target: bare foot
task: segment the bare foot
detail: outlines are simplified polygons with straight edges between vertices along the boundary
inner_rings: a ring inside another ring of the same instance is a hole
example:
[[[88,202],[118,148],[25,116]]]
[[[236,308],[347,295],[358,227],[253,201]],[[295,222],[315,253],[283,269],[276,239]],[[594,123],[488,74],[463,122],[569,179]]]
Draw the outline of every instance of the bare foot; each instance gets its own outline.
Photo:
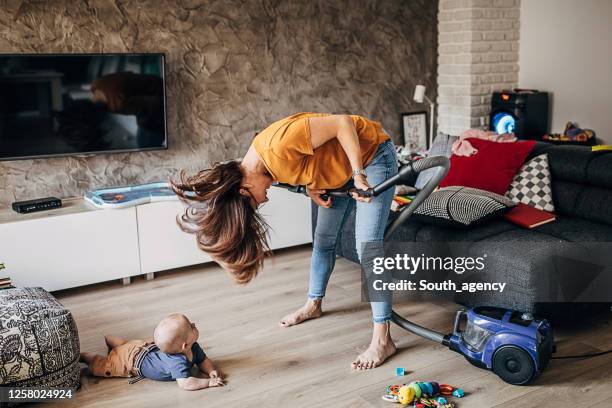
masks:
[[[87,352],[81,352],[80,355],[79,361],[83,363],[90,365],[96,355],[95,353]]]
[[[126,343],[127,342],[125,339],[115,336],[110,335],[106,335],[105,337],[105,341],[109,354],[112,349],[120,346]]]
[[[283,317],[279,323],[279,327],[289,327],[303,322],[310,319],[314,319],[322,316],[321,299],[308,299],[304,306],[294,312]]]
[[[396,353],[396,347],[390,335],[389,322],[381,324],[375,324],[372,341],[368,349],[359,355],[351,365],[353,369],[365,370],[374,368],[380,365],[389,357]]]

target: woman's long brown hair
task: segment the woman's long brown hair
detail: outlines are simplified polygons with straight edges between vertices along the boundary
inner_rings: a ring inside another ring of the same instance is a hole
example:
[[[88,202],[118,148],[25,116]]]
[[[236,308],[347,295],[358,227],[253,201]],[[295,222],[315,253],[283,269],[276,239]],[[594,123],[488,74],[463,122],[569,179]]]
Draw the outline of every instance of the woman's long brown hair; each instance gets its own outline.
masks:
[[[264,258],[269,249],[267,238],[268,226],[262,216],[251,206],[250,197],[241,194],[240,190],[243,176],[239,163],[234,161],[215,164],[210,170],[203,170],[192,176],[187,176],[185,170],[181,171],[179,182],[170,180],[172,187],[175,192],[187,206],[185,213],[177,217],[177,223],[183,231],[195,234],[198,246],[228,271],[237,283],[246,284],[254,278],[262,267]]]

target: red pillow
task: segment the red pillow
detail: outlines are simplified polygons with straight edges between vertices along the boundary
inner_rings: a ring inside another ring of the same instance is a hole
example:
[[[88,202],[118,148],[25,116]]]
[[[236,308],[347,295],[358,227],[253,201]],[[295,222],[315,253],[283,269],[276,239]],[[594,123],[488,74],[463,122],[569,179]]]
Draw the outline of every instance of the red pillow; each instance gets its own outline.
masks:
[[[440,187],[453,186],[462,186],[476,188],[496,193],[504,196],[511,182],[535,144],[535,141],[520,141],[509,143],[502,143],[473,138],[466,139],[479,151],[471,157],[452,155],[449,173],[440,183]]]

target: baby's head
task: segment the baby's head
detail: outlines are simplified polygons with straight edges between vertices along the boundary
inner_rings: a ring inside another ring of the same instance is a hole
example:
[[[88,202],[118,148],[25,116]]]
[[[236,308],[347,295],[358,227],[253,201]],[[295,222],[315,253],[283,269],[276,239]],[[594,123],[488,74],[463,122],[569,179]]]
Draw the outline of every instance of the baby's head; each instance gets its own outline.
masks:
[[[182,353],[190,349],[193,344],[198,340],[199,332],[194,323],[190,322],[188,318],[182,314],[174,313],[163,319],[157,326],[154,331],[154,339],[155,343],[160,350],[165,353],[172,354]]]

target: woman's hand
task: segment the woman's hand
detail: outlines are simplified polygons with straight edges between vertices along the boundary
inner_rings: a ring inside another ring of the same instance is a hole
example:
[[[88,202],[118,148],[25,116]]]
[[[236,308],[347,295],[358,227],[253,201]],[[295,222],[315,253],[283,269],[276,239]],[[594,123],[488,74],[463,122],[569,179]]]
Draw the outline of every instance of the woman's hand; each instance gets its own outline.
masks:
[[[307,186],[306,190],[307,194],[318,206],[326,208],[330,208],[332,204],[332,200],[330,195],[326,201],[321,198],[321,195],[325,193],[327,191],[325,190],[313,189],[309,189]]]
[[[356,189],[363,190],[367,190],[371,188],[365,176],[364,175],[360,175],[354,178],[354,185]],[[356,193],[352,193],[352,199],[353,197],[356,201],[360,201],[368,203],[373,199],[370,197],[361,197]]]

